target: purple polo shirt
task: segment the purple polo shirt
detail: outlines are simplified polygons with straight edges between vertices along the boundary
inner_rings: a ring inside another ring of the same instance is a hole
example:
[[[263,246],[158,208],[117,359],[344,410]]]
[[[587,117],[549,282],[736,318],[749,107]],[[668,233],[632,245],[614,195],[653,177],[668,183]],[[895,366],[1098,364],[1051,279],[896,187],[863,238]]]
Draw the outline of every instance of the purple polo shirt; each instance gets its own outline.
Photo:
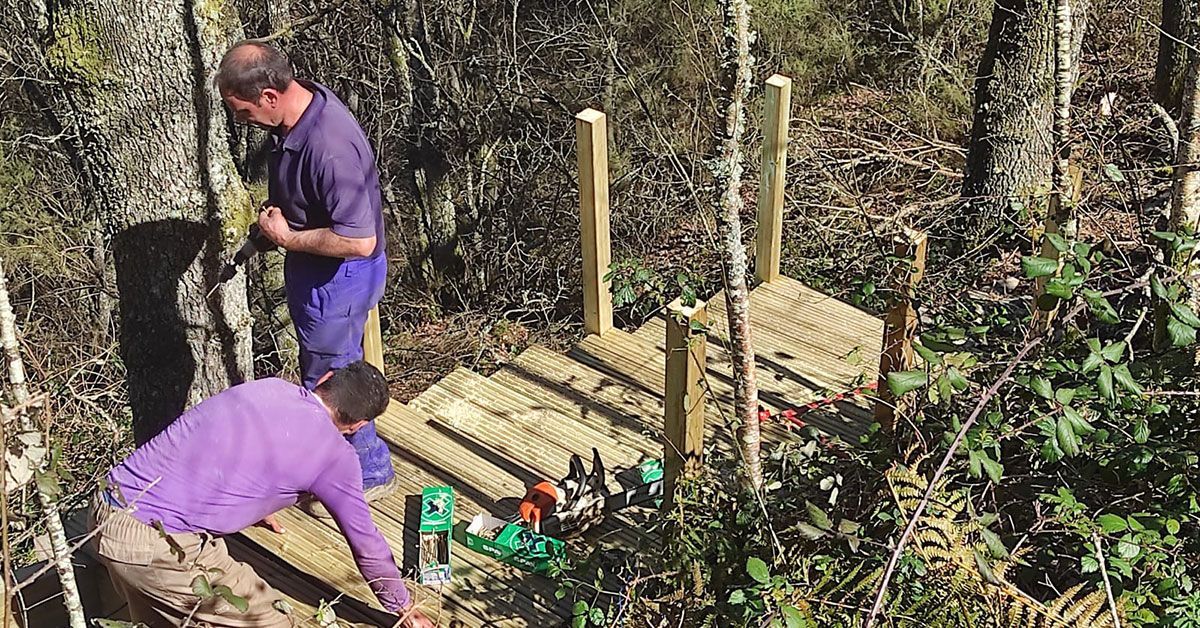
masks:
[[[385,609],[395,612],[410,600],[389,546],[373,522],[363,494],[361,469],[354,449],[336,428],[327,410],[315,395],[302,387],[275,377],[239,384],[197,404],[109,472],[108,483],[122,503],[133,503],[132,517],[151,526],[157,520],[168,533],[232,534],[255,524],[267,516],[294,504],[301,493],[312,493],[327,507],[349,544],[357,566]]]
[[[328,88],[316,82],[298,80],[300,84],[313,93],[313,99],[294,126],[284,136],[274,135],[275,144],[269,157],[268,202],[279,207],[291,227],[297,230],[329,228],[335,233],[350,238],[376,237],[376,246],[369,259],[386,254],[380,185],[373,151],[365,134],[346,105]],[[320,267],[341,263],[340,259],[301,253],[288,253]]]

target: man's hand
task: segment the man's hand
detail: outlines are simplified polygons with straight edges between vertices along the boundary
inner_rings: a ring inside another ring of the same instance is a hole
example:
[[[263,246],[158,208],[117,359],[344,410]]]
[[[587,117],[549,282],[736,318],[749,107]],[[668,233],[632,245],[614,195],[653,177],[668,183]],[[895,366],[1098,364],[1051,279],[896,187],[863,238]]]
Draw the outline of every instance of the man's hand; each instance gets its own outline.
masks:
[[[400,619],[393,628],[436,628],[435,624],[419,610],[413,604],[399,612]]]
[[[277,534],[282,534],[285,532],[285,528],[277,521],[274,514],[271,514],[255,525],[266,528]]]
[[[288,249],[288,243],[293,233],[280,208],[271,204],[263,207],[258,216],[258,225],[266,237],[281,248]]]

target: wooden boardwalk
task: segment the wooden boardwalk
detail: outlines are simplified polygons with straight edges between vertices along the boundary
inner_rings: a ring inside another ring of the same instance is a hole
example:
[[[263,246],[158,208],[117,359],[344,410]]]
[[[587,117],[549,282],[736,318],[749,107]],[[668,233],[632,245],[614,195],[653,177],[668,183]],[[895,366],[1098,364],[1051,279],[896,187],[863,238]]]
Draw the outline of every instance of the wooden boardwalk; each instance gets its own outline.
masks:
[[[563,477],[572,452],[588,458],[592,447],[598,448],[610,470],[662,456],[665,321],[657,317],[632,334],[613,329],[601,337],[591,336],[565,355],[534,346],[489,377],[459,368],[406,405],[395,401],[378,423],[378,432],[389,443],[402,489],[372,506],[375,518],[408,576],[414,572],[418,497],[422,486],[451,485],[457,496],[456,519],[463,523],[482,510],[503,517],[514,512],[516,500],[536,481]],[[752,291],[752,323],[763,403],[775,409],[798,406],[868,382],[876,378],[883,321],[785,277]],[[238,549],[271,570],[267,578],[292,597],[300,612],[339,594],[338,617],[370,624],[374,598],[354,566],[347,546],[336,528],[293,508],[281,514],[284,536],[253,528],[238,541]],[[545,577],[524,573],[456,544],[453,555],[453,583],[436,590],[413,584],[412,588],[444,626],[550,626],[562,624],[569,613],[567,602],[554,600],[554,583]],[[722,294],[709,301],[708,380],[717,402],[707,405],[706,440],[728,448],[730,440],[720,414],[731,410],[731,376],[728,356],[721,344],[727,336]],[[842,403],[807,414],[804,419],[826,433],[852,439],[870,423],[870,409],[860,401]],[[635,544],[637,525],[626,514],[585,536],[585,542],[603,537],[606,544]],[[771,438],[786,438],[783,428],[771,428]]]

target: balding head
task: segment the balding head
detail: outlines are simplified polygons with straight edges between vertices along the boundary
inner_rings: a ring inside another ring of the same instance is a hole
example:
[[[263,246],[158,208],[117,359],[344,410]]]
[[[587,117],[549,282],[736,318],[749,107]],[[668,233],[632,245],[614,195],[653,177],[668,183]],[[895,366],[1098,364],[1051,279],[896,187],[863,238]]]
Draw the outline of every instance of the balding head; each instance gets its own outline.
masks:
[[[264,89],[272,89],[278,92],[286,92],[293,80],[293,74],[290,63],[283,52],[267,44],[245,40],[234,45],[223,57],[215,78],[216,84],[222,96],[231,95],[248,102],[257,103]]]

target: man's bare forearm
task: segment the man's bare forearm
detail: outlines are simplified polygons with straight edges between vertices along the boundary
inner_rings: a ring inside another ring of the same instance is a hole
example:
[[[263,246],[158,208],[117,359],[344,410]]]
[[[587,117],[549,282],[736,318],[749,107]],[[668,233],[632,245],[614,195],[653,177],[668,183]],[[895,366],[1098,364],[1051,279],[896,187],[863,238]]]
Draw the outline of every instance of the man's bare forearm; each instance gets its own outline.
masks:
[[[331,257],[345,258],[364,257],[370,254],[375,248],[376,240],[374,236],[367,238],[349,238],[335,233],[329,228],[291,231],[282,247],[289,251],[302,252]]]

